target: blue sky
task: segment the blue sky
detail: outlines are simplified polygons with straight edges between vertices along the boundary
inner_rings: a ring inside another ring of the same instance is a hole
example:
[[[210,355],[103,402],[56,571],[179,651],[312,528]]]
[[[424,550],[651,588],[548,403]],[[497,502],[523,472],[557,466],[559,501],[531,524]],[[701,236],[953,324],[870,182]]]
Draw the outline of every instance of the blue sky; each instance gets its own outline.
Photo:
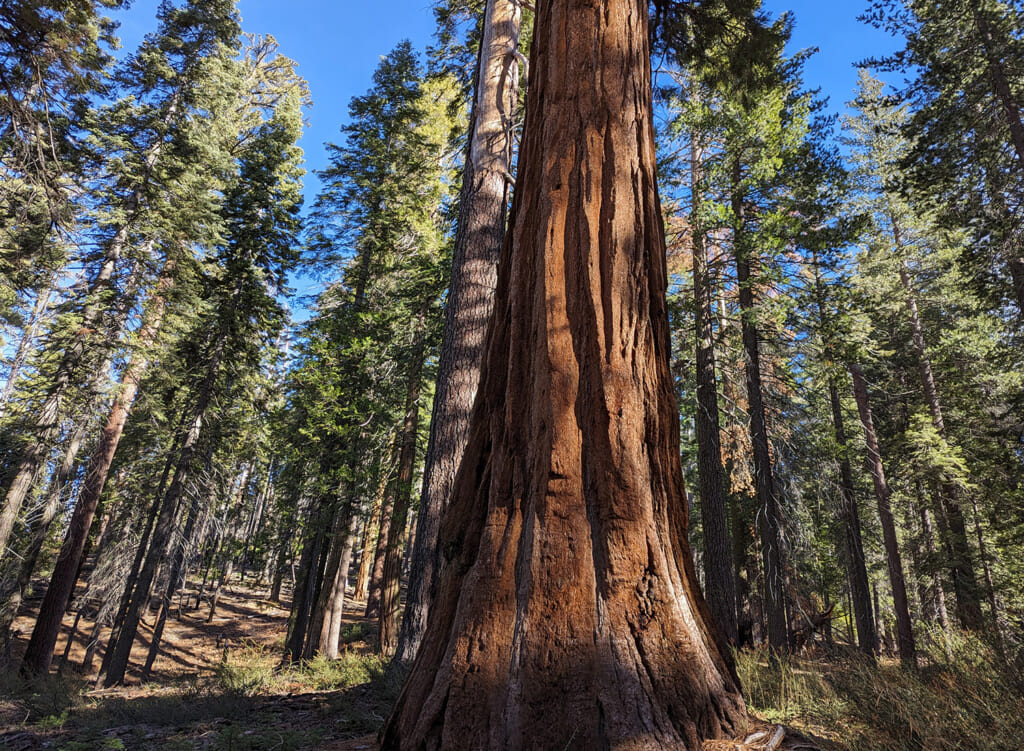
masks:
[[[314,105],[307,115],[310,124],[301,140],[309,173],[326,166],[325,142],[340,140],[339,128],[347,119],[348,101],[369,89],[378,60],[406,37],[422,52],[430,42],[433,29],[432,0],[239,0],[243,29],[248,33],[271,34],[278,40],[282,53],[297,61],[300,73],[309,81]],[[867,0],[765,0],[765,8],[774,18],[788,10],[796,17],[790,52],[816,46],[820,51],[806,64],[805,83],[808,88],[821,88],[833,111],[841,111],[845,102],[851,99],[856,81],[855,61],[893,50],[895,42],[884,34],[855,20],[867,6]],[[125,50],[132,50],[146,33],[154,29],[158,0],[135,0],[129,10],[116,15],[121,24],[120,34]],[[317,193],[318,181],[311,173],[305,178],[307,206]],[[301,278],[294,281],[301,293],[314,293],[316,286]],[[302,301],[294,312],[301,319],[306,315]]]
[[[430,42],[433,29],[432,0],[240,0],[239,5],[245,32],[274,35],[283,53],[299,62],[299,71],[310,83],[314,105],[308,114],[309,124],[302,141],[309,171],[324,167],[326,159],[324,142],[339,139],[339,127],[346,119],[349,100],[367,91],[378,60],[406,37],[421,51]],[[892,49],[893,41],[885,34],[859,23],[855,17],[865,9],[869,0],[766,0],[765,8],[774,17],[791,10],[796,21],[791,50],[817,46],[821,51],[807,63],[806,86],[821,87],[835,111],[851,98],[856,79],[853,62]],[[157,0],[136,0],[128,11],[120,13],[121,35],[126,51],[135,47],[145,33],[154,29]],[[318,183],[311,175],[306,182],[307,201],[314,197]]]

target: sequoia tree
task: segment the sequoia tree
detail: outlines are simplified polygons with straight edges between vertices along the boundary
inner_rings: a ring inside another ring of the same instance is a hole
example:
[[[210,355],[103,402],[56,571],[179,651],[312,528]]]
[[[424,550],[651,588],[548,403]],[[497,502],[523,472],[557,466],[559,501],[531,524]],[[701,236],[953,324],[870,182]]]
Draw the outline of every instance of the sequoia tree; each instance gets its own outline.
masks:
[[[701,595],[686,536],[688,518],[679,451],[678,418],[670,373],[664,236],[655,176],[646,1],[638,0],[542,0],[537,3],[526,124],[509,233],[502,249],[494,313],[488,327],[479,391],[471,417],[470,437],[441,526],[442,574],[422,646],[382,737],[382,748],[699,748],[701,740],[740,732],[746,716],[734,673]]]

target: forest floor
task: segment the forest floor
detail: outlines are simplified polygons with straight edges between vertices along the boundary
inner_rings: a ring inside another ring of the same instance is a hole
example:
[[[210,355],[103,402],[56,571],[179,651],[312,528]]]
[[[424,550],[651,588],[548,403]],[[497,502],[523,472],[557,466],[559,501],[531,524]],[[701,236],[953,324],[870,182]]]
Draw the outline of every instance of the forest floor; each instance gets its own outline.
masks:
[[[290,604],[266,601],[266,587],[252,588],[235,583],[223,589],[212,622],[207,622],[209,606],[184,611],[179,621],[171,612],[150,681],[140,682],[141,665],[148,651],[152,622],[142,625],[125,686],[95,691],[96,669],[85,675],[72,668],[31,686],[18,685],[13,668],[0,677],[0,747],[3,751],[122,749],[203,749],[238,751],[312,749],[351,751],[375,748],[375,735],[395,698],[394,680],[389,680],[383,662],[374,655],[366,637],[373,629],[362,617],[362,603],[346,603],[345,630],[346,651],[338,661],[315,660],[307,666],[283,669],[279,667]],[[9,659],[12,666],[18,665],[35,617],[34,606],[19,617]],[[66,665],[81,666],[92,625],[90,621],[73,640]],[[59,641],[56,661],[65,648],[72,623],[67,618]]]
[[[320,749],[327,751],[375,751],[377,733],[397,696],[398,682],[372,648],[373,624],[362,617],[362,602],[347,605],[343,634],[344,652],[337,661],[317,658],[300,666],[280,666],[289,605],[265,600],[266,589],[232,584],[223,590],[214,619],[207,623],[209,605],[169,618],[160,654],[149,681],[142,683],[139,668],[148,650],[152,623],[143,625],[126,686],[94,691],[95,674],[70,669],[27,686],[14,672],[36,614],[31,607],[18,621],[6,673],[0,659],[0,747],[3,751],[137,749],[242,751]],[[758,650],[737,653],[737,664],[753,723],[746,733],[761,735],[748,746],[708,741],[706,749],[758,749],[774,735],[779,723],[793,729],[778,751],[817,749],[828,751],[928,749],[1024,749],[1019,723],[1024,711],[1020,677],[994,665],[990,651],[975,639],[963,639],[950,646],[925,652],[918,672],[902,671],[892,658],[870,663],[849,650],[779,658]],[[87,621],[70,645],[67,666],[81,665],[92,624]],[[72,623],[68,617],[58,647],[58,656],[64,651]]]

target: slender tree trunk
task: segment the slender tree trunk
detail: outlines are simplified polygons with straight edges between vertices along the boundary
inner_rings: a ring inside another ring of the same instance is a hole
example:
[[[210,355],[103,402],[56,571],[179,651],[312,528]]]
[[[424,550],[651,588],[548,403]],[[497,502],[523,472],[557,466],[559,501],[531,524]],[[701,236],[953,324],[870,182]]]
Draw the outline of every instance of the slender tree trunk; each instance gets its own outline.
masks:
[[[759,332],[757,326],[753,284],[751,277],[751,251],[745,227],[744,196],[740,181],[740,162],[734,162],[732,206],[736,224],[734,242],[741,317],[742,338],[744,349],[750,432],[755,470],[755,482],[759,508],[758,515],[764,564],[768,642],[775,649],[785,649],[789,642],[786,615],[783,540],[781,526],[781,505],[777,493],[768,439],[761,372]]]
[[[395,482],[393,510],[389,532],[386,539],[378,624],[379,648],[382,655],[391,656],[397,650],[400,622],[399,601],[402,557],[405,545],[408,512],[411,499],[417,436],[423,355],[422,344],[415,356],[415,363],[408,376],[404,423],[402,429],[397,476]],[[423,330],[422,323],[418,328],[422,340]]]
[[[907,668],[916,668],[916,653],[903,568],[890,501],[890,496],[873,421],[866,381],[858,364],[850,363],[848,367],[852,377],[854,395],[867,446],[868,460],[873,483],[878,513],[883,536],[890,584],[892,590],[897,629],[897,641],[901,664]]]
[[[402,665],[413,661],[425,630],[430,605],[434,597],[441,555],[436,544],[441,516],[450,495],[456,471],[468,439],[469,417],[477,389],[484,334],[492,308],[498,258],[504,233],[513,151],[513,121],[518,99],[519,71],[516,59],[522,10],[518,0],[487,0],[484,14],[474,102],[460,200],[460,209],[432,417],[423,474],[423,481],[406,603],[396,657]]]
[[[31,534],[28,544],[21,553],[21,560],[16,579],[6,594],[0,630],[6,643],[9,630],[20,608],[25,591],[29,585],[52,522],[60,509],[76,466],[77,456],[87,433],[90,421],[88,415],[83,415],[79,420],[65,450],[61,464],[51,478],[46,496],[47,500],[40,516],[32,526]]]
[[[940,625],[944,635],[946,652],[951,657],[951,626],[946,605],[944,588],[938,571],[932,571],[931,575],[933,582],[933,592]],[[928,509],[922,501],[919,509],[926,552],[930,561],[936,557],[936,551],[934,542],[935,536]],[[922,495],[919,490],[918,497]]]
[[[22,663],[22,671],[31,674],[44,674],[49,670],[63,615],[71,598],[89,531],[138,388],[148,363],[144,351],[154,343],[161,324],[173,278],[174,263],[169,261],[165,266],[152,300],[146,320],[139,333],[140,351],[135,354],[123,373],[121,387],[114,399],[109,416],[88,464],[78,498]]]
[[[50,301],[53,294],[53,282],[46,285],[39,293],[36,298],[27,324],[23,332],[9,370],[6,381],[0,395],[0,416],[5,413],[9,399],[17,383],[21,369],[36,345],[36,339],[39,334],[42,323],[50,306]]]
[[[357,582],[353,600],[363,602],[368,601],[372,568],[379,535],[381,514],[389,479],[390,468],[382,468],[374,498],[369,519],[364,527],[361,543],[360,563],[357,575]]]
[[[670,371],[664,235],[656,189],[646,1],[539,0],[537,10],[526,124],[510,236],[503,247],[494,314],[488,329],[478,397],[471,418],[470,436],[439,535],[445,562],[424,640],[381,740],[383,750],[433,748],[699,748],[703,739],[730,736],[744,728],[745,710],[724,647],[701,595],[687,540],[687,509],[679,451],[678,413]]]
[[[380,515],[376,544],[371,566],[364,617],[375,619],[379,617],[380,607],[381,588],[384,574],[384,563],[394,504],[395,497],[392,486],[385,478],[381,482],[386,482],[384,495],[381,496]],[[384,471],[389,479],[392,466],[397,462],[402,437],[402,433],[400,429],[395,436],[392,450],[390,454],[391,459]]]
[[[196,522],[199,512],[199,508],[190,508],[185,510],[188,516],[184,531],[176,545],[169,570],[165,589],[160,602],[157,620],[151,636],[149,649],[143,669],[141,678],[143,682],[148,681],[161,645],[162,637],[175,592],[179,587],[179,580],[183,580],[182,573],[195,530]]]
[[[957,617],[965,630],[979,630],[984,626],[973,559],[966,533],[966,523],[957,498],[958,492],[951,483],[944,483],[941,492],[942,506],[949,526],[948,544],[952,553],[950,563],[956,597]],[[925,341],[923,325],[919,316],[916,293],[911,283],[909,273],[905,265],[901,263],[899,275],[906,297],[906,306],[910,319],[913,343],[917,354],[921,379],[927,405],[935,428],[941,438],[945,441],[947,437],[941,406]],[[899,225],[893,220],[894,236],[897,247],[903,247]]]
[[[86,294],[78,326],[79,335],[74,337],[64,350],[52,382],[28,430],[34,436],[14,463],[14,470],[0,512],[0,562],[4,559],[8,541],[25,498],[28,494],[38,470],[56,438],[63,415],[65,398],[86,371],[91,383],[105,352],[120,338],[126,319],[124,315],[115,316],[116,323],[105,325],[102,319],[108,307],[104,302],[105,295],[112,287],[114,275],[121,257],[128,248],[132,219],[143,203],[143,185],[138,185],[130,194],[123,208],[126,219],[106,244],[101,262]],[[147,156],[143,183],[147,182],[162,148],[163,141],[159,140]],[[177,97],[176,93],[165,116],[168,122],[177,114]],[[152,241],[148,241],[140,255],[148,255],[152,247]],[[127,301],[122,297],[116,305],[127,311]],[[137,264],[132,276],[139,270]]]
[[[974,526],[979,549],[979,554],[984,576],[986,598],[990,608],[992,620],[991,627],[996,649],[1005,661],[1006,655],[1002,635],[999,624],[999,613],[991,571],[988,561],[987,547],[981,526],[979,509],[975,497],[971,495],[971,504],[974,520]]]
[[[356,513],[352,508],[346,514],[334,544],[339,546],[337,563],[323,591],[326,599],[319,638],[319,651],[329,659],[337,659],[339,652],[339,643],[343,619],[346,588],[349,575],[354,544]]]
[[[1021,118],[1020,107],[1011,90],[1005,66],[1004,57],[994,37],[991,25],[978,0],[971,0],[970,5],[973,18],[982,42],[982,49],[987,65],[993,91],[1002,108],[1011,143],[1018,162],[1017,169],[1024,172],[1024,125]]]
[[[101,676],[100,685],[117,685],[123,682],[130,655],[144,607],[147,602],[157,567],[165,556],[174,526],[174,520],[188,481],[192,473],[192,465],[206,414],[214,395],[214,387],[226,346],[226,332],[222,329],[212,349],[205,376],[197,392],[196,402],[193,412],[194,417],[182,445],[173,477],[164,496],[154,529],[149,551],[134,588],[124,620],[119,631],[105,677]]]
[[[341,560],[347,538],[352,510],[350,502],[344,502],[338,510],[330,512],[334,518],[328,546],[328,552],[322,581],[312,613],[311,621],[307,629],[306,645],[304,652],[310,656],[323,652],[330,629],[329,620],[333,613],[333,606]]]
[[[721,445],[715,355],[713,290],[702,211],[703,177],[703,148],[695,131],[691,136],[691,188],[692,202],[691,219],[694,299],[695,303],[696,424],[698,469],[705,547],[706,597],[714,620],[729,643],[738,644],[737,612],[731,549],[722,479]]]
[[[829,378],[829,392],[835,437],[840,453],[840,479],[847,552],[850,562],[851,595],[853,600],[859,648],[865,653],[874,655],[878,648],[878,633],[872,619],[871,596],[861,534],[858,510],[841,403],[834,377]]]

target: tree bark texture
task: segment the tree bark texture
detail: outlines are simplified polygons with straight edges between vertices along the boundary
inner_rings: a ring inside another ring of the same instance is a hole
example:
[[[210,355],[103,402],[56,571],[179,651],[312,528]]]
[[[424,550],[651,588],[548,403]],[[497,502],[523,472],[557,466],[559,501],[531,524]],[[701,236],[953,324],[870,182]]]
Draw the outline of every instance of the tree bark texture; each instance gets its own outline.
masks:
[[[460,208],[431,424],[423,472],[423,480],[406,602],[396,657],[403,664],[412,663],[425,631],[430,605],[435,596],[440,554],[437,543],[441,517],[449,499],[456,472],[468,439],[469,416],[476,395],[486,325],[492,311],[498,259],[504,234],[513,148],[513,121],[518,98],[519,68],[516,60],[521,18],[520,3],[515,0],[488,0],[485,10],[474,101],[460,201]]]
[[[679,452],[678,415],[670,373],[664,236],[655,176],[646,1],[639,0],[543,0],[537,3],[526,124],[510,232],[503,247],[494,314],[488,328],[480,389],[471,418],[470,438],[440,530],[444,567],[424,641],[382,737],[383,749],[595,749],[699,749],[702,740],[739,732],[746,714],[724,647],[701,595],[686,535],[688,519]]]
[[[897,642],[901,664],[905,667],[916,668],[915,644],[909,608],[906,584],[890,500],[890,494],[885,475],[871,409],[866,381],[858,364],[851,362],[848,366],[853,382],[854,395],[864,433],[879,518],[882,531],[889,577],[893,598],[897,629]]]

